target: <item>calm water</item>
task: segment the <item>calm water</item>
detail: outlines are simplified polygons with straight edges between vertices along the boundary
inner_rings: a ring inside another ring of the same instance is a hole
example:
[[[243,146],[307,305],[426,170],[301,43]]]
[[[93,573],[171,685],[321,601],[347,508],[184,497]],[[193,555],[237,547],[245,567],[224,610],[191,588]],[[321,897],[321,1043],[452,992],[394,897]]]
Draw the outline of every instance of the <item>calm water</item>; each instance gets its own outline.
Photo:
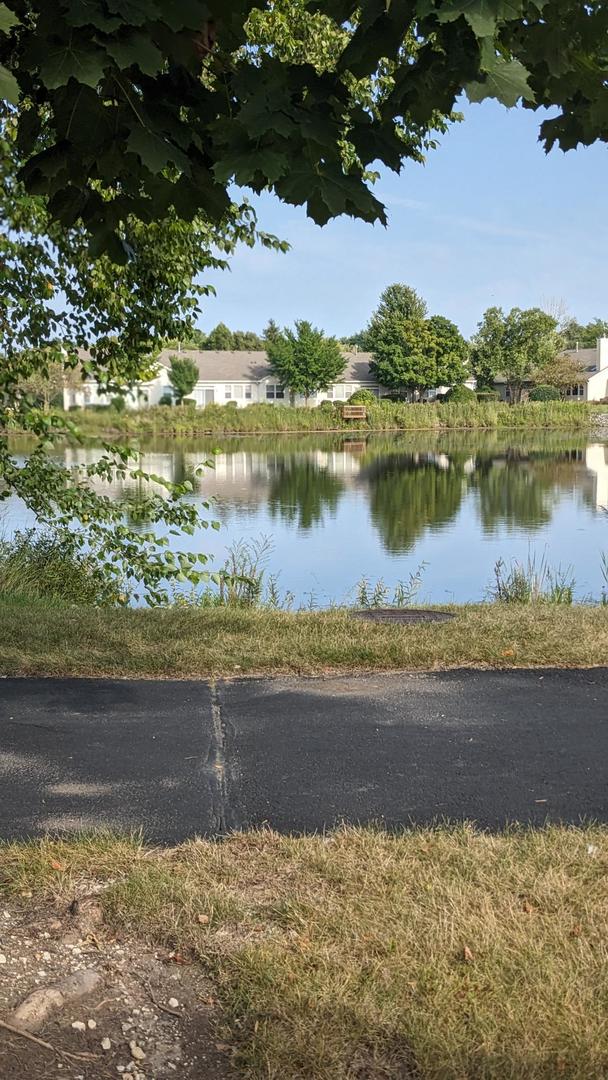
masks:
[[[142,468],[172,480],[193,479],[198,502],[213,496],[217,499],[213,514],[223,524],[220,532],[201,530],[197,540],[200,550],[213,553],[216,568],[222,564],[228,547],[236,540],[270,537],[273,545],[268,571],[278,572],[281,589],[293,591],[297,600],[322,605],[352,597],[359,578],[383,579],[390,587],[425,563],[420,599],[431,602],[480,600],[492,579],[496,559],[545,555],[553,565],[572,566],[578,596],[599,595],[602,583],[600,553],[608,550],[608,444],[575,436],[483,434],[441,436],[379,436],[350,438],[338,436],[220,438],[194,441],[155,441],[143,447]],[[29,516],[16,504],[8,504],[3,531],[29,523]],[[63,450],[65,463],[95,459],[102,451],[94,447]],[[196,479],[192,472],[217,447],[221,448],[213,469]],[[115,483],[113,495],[134,494],[134,485]]]

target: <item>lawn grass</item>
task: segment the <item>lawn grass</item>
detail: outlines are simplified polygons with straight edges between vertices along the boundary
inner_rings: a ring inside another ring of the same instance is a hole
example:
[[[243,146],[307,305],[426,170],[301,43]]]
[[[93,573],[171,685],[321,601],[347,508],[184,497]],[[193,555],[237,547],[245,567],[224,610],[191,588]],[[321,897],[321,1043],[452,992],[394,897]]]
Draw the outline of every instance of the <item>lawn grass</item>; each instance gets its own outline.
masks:
[[[269,831],[234,835],[219,843],[196,841],[169,851],[146,851],[138,841],[116,841],[114,859],[109,838],[36,842],[0,846],[0,894],[73,897],[75,887],[103,886],[102,899],[109,931],[177,949],[187,961],[201,962],[215,981],[241,1076],[256,1080],[593,1080],[608,1075],[608,951],[605,932],[608,918],[608,831],[601,827],[522,829],[494,835],[461,826],[408,831],[397,835],[349,828],[327,836],[283,837]]]
[[[548,429],[585,430],[592,426],[605,407],[592,403],[548,402],[526,402],[512,407],[504,403],[414,404],[387,401],[368,406],[366,419],[362,421],[343,421],[340,407],[298,408],[280,407],[264,404],[254,404],[242,409],[213,404],[200,410],[183,407],[155,407],[134,411],[118,412],[112,409],[98,411],[83,409],[64,414],[86,435],[166,435],[181,436],[240,433],[324,432],[346,430],[379,431],[436,431],[477,429],[532,430]]]
[[[443,669],[463,666],[504,668],[536,666],[580,667],[605,665],[608,657],[608,608],[592,606],[492,604],[446,608],[457,615],[452,621],[408,626],[373,624],[357,619],[345,610],[294,613],[236,608],[173,608],[161,610],[99,609],[49,602],[0,598],[0,675],[175,677],[173,678],[390,670]]]

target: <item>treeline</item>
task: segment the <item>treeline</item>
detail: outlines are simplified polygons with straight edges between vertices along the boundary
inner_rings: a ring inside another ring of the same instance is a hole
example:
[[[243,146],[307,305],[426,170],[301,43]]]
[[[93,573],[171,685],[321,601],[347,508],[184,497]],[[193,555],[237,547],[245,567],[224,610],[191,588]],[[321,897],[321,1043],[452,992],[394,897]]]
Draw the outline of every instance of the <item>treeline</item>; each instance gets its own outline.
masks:
[[[222,322],[218,323],[208,334],[198,328],[194,328],[187,338],[178,342],[173,340],[166,343],[168,348],[175,348],[197,349],[205,351],[261,351],[266,349],[269,343],[280,331],[275,321],[270,320],[266,328],[261,335],[249,330],[232,330]]]

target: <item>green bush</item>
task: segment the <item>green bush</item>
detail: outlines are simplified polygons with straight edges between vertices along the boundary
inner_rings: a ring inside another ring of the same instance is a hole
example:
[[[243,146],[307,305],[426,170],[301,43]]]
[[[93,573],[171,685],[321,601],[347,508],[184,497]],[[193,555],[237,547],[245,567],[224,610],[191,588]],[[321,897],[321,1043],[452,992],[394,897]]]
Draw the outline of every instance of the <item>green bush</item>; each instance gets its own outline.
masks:
[[[173,406],[174,402],[173,394],[165,391],[159,400],[158,405],[163,407],[168,406]]]
[[[195,398],[186,397],[182,399],[181,405],[185,408],[189,410],[193,410],[197,408],[197,403]]]
[[[126,404],[124,396],[118,395],[111,399],[111,405],[113,409],[117,412],[121,413],[126,410]]]
[[[332,401],[328,400],[323,400],[317,407],[318,410],[327,413],[336,413],[336,403]]]
[[[459,404],[472,403],[477,401],[477,397],[476,392],[463,384],[459,384],[451,388],[446,394],[444,399],[446,403]]]
[[[498,391],[491,389],[484,389],[486,388],[476,390],[476,397],[478,402],[495,402],[500,400],[500,395]]]
[[[353,393],[348,400],[348,404],[371,405],[376,404],[378,399],[376,395],[368,389],[362,388]]]
[[[529,394],[529,400],[538,402],[553,401],[558,401],[562,398],[559,392],[555,387],[548,385],[541,384],[532,388]]]

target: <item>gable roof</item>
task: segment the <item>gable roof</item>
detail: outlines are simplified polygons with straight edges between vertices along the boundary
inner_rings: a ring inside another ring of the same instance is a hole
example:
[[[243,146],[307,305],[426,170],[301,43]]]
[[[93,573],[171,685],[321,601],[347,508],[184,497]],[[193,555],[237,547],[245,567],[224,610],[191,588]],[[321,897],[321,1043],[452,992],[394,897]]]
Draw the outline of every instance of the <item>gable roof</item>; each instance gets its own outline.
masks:
[[[258,382],[272,374],[266,351],[231,351],[182,349],[179,353],[174,349],[163,349],[157,358],[159,363],[166,368],[170,367],[172,357],[178,356],[190,358],[197,365],[199,372],[199,381]],[[368,353],[345,353],[346,363],[344,373],[337,382],[374,382],[368,366],[373,356]]]

